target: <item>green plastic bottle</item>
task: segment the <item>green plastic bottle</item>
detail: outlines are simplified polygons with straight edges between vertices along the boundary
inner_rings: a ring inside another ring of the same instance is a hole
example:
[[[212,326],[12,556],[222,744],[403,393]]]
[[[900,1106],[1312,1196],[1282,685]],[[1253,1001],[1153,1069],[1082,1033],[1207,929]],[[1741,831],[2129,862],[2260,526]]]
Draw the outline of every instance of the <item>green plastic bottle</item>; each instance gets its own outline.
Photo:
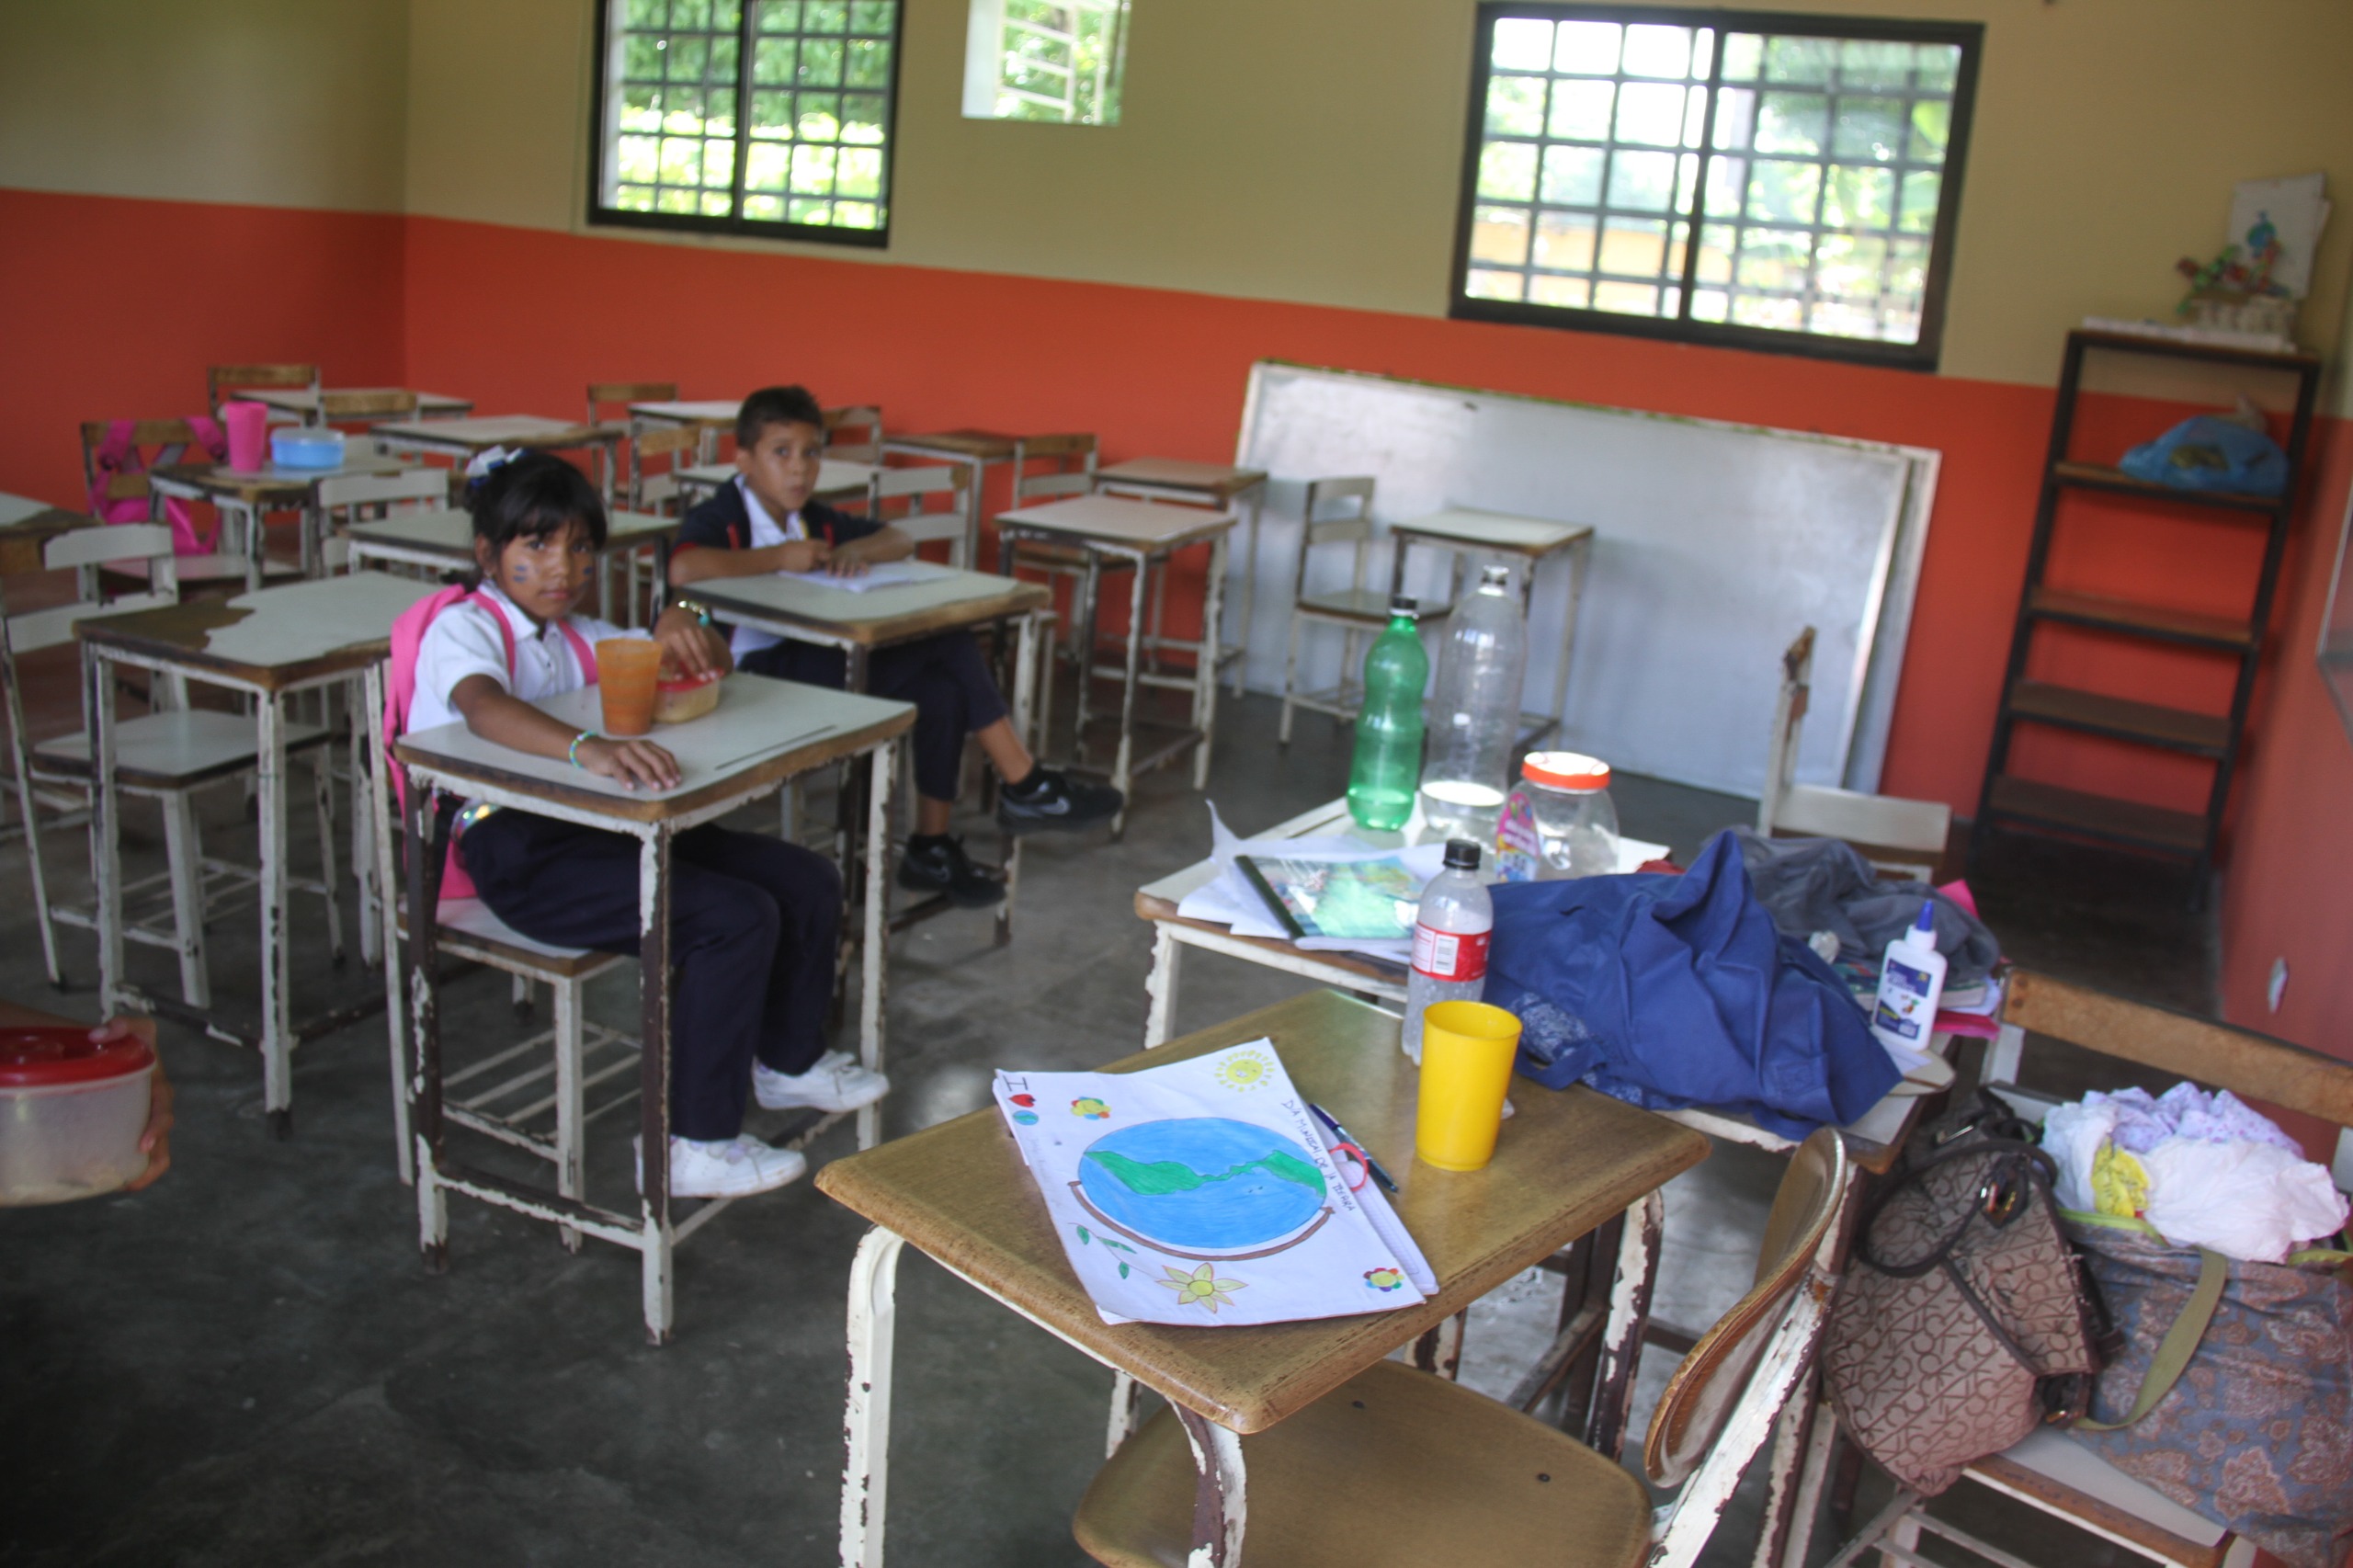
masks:
[[[1362,705],[1356,722],[1356,738],[1347,794],[1350,815],[1358,824],[1370,830],[1389,831],[1403,827],[1410,816],[1419,780],[1424,733],[1423,700],[1430,666],[1415,626],[1416,600],[1403,595],[1392,597],[1390,624],[1374,642],[1366,660]]]

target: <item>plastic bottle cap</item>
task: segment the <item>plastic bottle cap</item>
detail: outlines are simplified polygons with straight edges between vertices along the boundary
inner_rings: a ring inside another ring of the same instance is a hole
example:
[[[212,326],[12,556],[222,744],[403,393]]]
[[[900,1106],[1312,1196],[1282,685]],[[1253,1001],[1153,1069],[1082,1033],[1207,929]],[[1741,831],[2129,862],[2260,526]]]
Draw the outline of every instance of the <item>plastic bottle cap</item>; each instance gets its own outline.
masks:
[[[1932,947],[1936,945],[1935,906],[1932,900],[1924,900],[1914,928],[1915,934],[1925,934],[1928,939],[1926,945]]]
[[[1417,614],[1417,601],[1414,597],[1399,594],[1392,597],[1390,603],[1390,608],[1392,615],[1402,614],[1410,616]]]
[[[136,1035],[94,1042],[85,1026],[34,1026],[0,1028],[0,1087],[22,1088],[98,1082],[130,1075],[154,1065],[154,1052]]]
[[[1555,788],[1586,790],[1607,788],[1610,778],[1610,765],[1587,756],[1565,752],[1538,752],[1529,754],[1522,765],[1523,777],[1533,782]]]
[[[1489,563],[1482,568],[1481,586],[1498,585],[1507,585],[1510,579],[1510,567],[1501,563]]]
[[[1444,866],[1449,869],[1476,870],[1481,863],[1481,847],[1475,841],[1452,839],[1448,841],[1444,853]]]

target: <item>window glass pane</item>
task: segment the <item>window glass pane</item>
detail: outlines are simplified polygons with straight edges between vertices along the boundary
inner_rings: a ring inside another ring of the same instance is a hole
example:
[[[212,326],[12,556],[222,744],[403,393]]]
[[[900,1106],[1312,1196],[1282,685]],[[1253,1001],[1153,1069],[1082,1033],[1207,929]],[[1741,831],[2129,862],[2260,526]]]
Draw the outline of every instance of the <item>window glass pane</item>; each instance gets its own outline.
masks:
[[[1753,82],[1760,75],[1764,40],[1760,35],[1733,33],[1727,35],[1722,74],[1725,82]]]
[[[1840,97],[1837,100],[1831,145],[1832,153],[1842,158],[1867,158],[1884,163],[1900,158],[1906,141],[1906,119],[1902,100],[1893,98]]]
[[[1626,28],[1622,69],[1625,74],[1637,76],[1683,78],[1689,74],[1692,45],[1692,30],[1688,28],[1636,24]]]
[[[1540,197],[1548,204],[1590,206],[1598,205],[1606,153],[1600,149],[1556,145],[1544,150]]]
[[[1529,211],[1523,208],[1482,207],[1475,210],[1471,254],[1473,261],[1513,267],[1524,266],[1528,259],[1529,234]]]
[[[1526,18],[1502,18],[1496,23],[1491,61],[1499,71],[1543,71],[1552,56],[1554,28],[1550,21]]]
[[[1813,156],[1824,151],[1829,99],[1818,95],[1769,91],[1762,96],[1759,118],[1753,145],[1757,152]]]
[[[1624,152],[1615,155],[1611,162],[1608,201],[1611,207],[1664,212],[1669,209],[1673,193],[1677,161],[1673,153]]]
[[[1589,214],[1547,211],[1541,214],[1537,224],[1533,260],[1538,267],[1559,271],[1590,272],[1595,259],[1595,221]]]
[[[1497,76],[1490,83],[1486,107],[1486,129],[1490,135],[1535,136],[1543,131],[1545,120],[1546,81],[1543,77]]]
[[[1467,290],[1472,297],[1515,301],[1522,299],[1526,276],[1520,272],[1472,269],[1467,278]]]
[[[1545,132],[1552,138],[1564,140],[1602,141],[1608,138],[1614,111],[1616,86],[1611,81],[1566,80],[1553,83],[1551,97],[1551,118]],[[1491,131],[1493,112],[1491,97]]]
[[[1130,0],[968,0],[972,11],[968,34],[963,114],[968,118],[1105,125],[1119,123]],[[882,84],[887,55],[860,66],[854,45],[848,84],[853,86]]]
[[[1893,171],[1871,166],[1839,166],[1830,168],[1824,192],[1821,222],[1827,228],[1883,230],[1889,227],[1894,217],[1895,176]]]
[[[1586,74],[1612,74],[1619,69],[1623,28],[1620,24],[1608,22],[1571,21],[1559,24],[1553,55],[1553,67],[1556,72]]]
[[[1590,302],[1590,284],[1586,279],[1539,275],[1530,279],[1529,298],[1531,302],[1576,309],[1586,308]]]
[[[1530,142],[1491,142],[1482,154],[1478,193],[1483,197],[1525,201],[1533,199],[1538,151]]]
[[[1924,233],[1933,230],[1940,194],[1941,180],[1939,175],[1933,173],[1914,173],[1904,177],[1899,222],[1901,228],[1908,232]]]
[[[1685,88],[1648,83],[1629,83],[1620,92],[1615,134],[1620,142],[1641,145],[1674,147],[1682,144]]]

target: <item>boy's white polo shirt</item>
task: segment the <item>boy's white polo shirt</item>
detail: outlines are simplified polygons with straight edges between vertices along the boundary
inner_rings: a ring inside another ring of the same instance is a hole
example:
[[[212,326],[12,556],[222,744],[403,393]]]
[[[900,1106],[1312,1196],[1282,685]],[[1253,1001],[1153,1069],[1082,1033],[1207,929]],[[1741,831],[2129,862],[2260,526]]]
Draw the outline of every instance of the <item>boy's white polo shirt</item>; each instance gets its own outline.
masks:
[[[740,474],[733,481],[743,498],[750,526],[750,549],[767,548],[807,538],[801,513],[791,513],[781,526],[774,520]],[[779,635],[739,624],[733,629],[730,650],[739,664],[746,655],[785,641]]]
[[[404,730],[414,733],[460,719],[449,699],[456,686],[472,675],[486,675],[518,700],[534,701],[573,691],[591,683],[568,638],[556,621],[536,631],[531,619],[494,585],[485,584],[473,597],[448,608],[434,618],[418,648],[415,691]],[[646,638],[646,631],[627,631],[595,617],[574,615],[566,619],[590,645],[612,637]],[[514,636],[514,676],[509,677],[505,643],[494,616],[503,616]]]

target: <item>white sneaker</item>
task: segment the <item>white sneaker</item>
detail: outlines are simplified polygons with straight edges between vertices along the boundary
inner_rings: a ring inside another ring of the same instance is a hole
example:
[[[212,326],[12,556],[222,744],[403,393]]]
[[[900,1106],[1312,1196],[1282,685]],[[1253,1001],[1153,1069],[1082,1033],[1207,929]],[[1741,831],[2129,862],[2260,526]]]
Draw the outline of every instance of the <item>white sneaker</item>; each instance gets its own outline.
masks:
[[[702,1142],[674,1136],[669,1139],[670,1195],[674,1198],[732,1198],[767,1191],[786,1186],[806,1175],[807,1162],[799,1151],[781,1150],[741,1135],[725,1141]],[[642,1137],[632,1140],[637,1154],[637,1180],[642,1191]]]
[[[810,1108],[830,1113],[857,1109],[879,1100],[891,1087],[886,1075],[866,1069],[845,1052],[832,1051],[800,1074],[786,1074],[755,1062],[753,1083],[756,1102],[766,1109]]]

